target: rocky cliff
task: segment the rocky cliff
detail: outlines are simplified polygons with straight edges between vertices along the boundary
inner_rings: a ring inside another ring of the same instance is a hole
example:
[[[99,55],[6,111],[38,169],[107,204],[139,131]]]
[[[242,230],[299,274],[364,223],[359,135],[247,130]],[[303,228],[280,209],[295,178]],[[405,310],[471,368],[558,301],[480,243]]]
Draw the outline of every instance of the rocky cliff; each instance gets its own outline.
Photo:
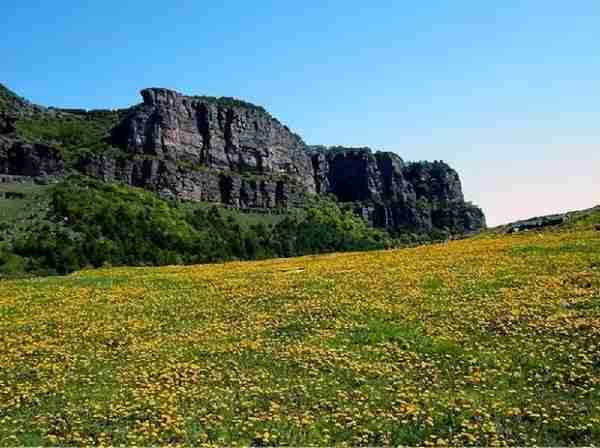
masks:
[[[143,103],[130,109],[119,125],[112,130],[109,141],[128,156],[120,159],[98,155],[87,156],[81,159],[78,167],[81,171],[109,180],[118,179],[137,186],[166,191],[185,199],[218,202],[237,207],[258,207],[262,208],[285,207],[300,204],[303,194],[316,192],[310,160],[305,153],[303,140],[261,108],[241,101],[225,98],[189,97],[170,90],[153,88],[142,90]]]
[[[45,108],[31,103],[25,99],[17,95],[2,84],[0,82],[0,113],[13,117],[21,117],[29,115],[41,114],[47,109]]]
[[[388,152],[372,152],[370,148],[318,147],[311,147],[310,151],[315,174],[315,180],[318,193],[331,193],[343,202],[355,202],[357,211],[375,226],[419,232],[429,232],[436,229],[457,233],[476,230],[485,227],[485,218],[480,209],[465,202],[458,173],[443,162],[429,162],[405,163],[398,155]]]
[[[22,140],[16,135],[14,119],[6,114],[0,112],[0,174],[28,176],[31,177],[44,177],[50,175],[60,175],[64,174],[64,161],[61,153],[55,148],[42,143],[30,143]]]
[[[351,203],[357,212],[374,225],[400,231],[429,232],[436,229],[457,233],[479,229],[485,226],[484,214],[477,207],[465,202],[458,174],[443,162],[406,163],[394,153],[374,152],[368,148],[308,147],[299,137],[260,107],[236,99],[186,96],[167,89],[152,88],[141,91],[143,103],[122,111],[86,111],[47,109],[33,106],[14,95],[9,95],[13,109],[20,104],[30,112],[34,107],[37,116],[52,113],[53,127],[66,120],[82,129],[106,129],[100,149],[61,147],[60,138],[31,140],[31,129],[38,129],[28,117],[27,140],[19,135],[19,122],[12,122],[22,114],[0,115],[0,173],[33,176],[48,174],[60,175],[67,169],[72,169],[109,181],[120,181],[159,192],[170,197],[221,203],[240,208],[286,208],[300,205],[308,194],[333,194],[342,202]],[[60,129],[54,135],[69,135]]]

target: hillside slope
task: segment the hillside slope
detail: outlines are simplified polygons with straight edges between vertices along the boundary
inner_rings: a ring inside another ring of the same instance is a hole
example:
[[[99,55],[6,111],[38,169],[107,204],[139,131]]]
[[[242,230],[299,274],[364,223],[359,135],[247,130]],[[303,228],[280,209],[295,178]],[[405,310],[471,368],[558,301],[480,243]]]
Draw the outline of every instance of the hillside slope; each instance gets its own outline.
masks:
[[[548,231],[484,237],[410,249],[204,266],[83,271],[70,277],[0,282],[0,416],[0,445],[165,444],[330,445],[591,445],[600,439],[600,233],[593,227],[600,217]]]
[[[123,184],[102,182],[85,176],[69,176],[56,183],[49,185],[27,182],[27,178],[0,176],[0,278],[30,275],[66,274],[85,267],[116,266],[153,266],[237,260],[248,260],[331,252],[381,249],[406,242],[392,240],[384,231],[369,227],[365,221],[328,198],[316,196],[310,199],[301,210],[289,210],[284,213],[242,213],[214,204],[165,200],[151,192]]]

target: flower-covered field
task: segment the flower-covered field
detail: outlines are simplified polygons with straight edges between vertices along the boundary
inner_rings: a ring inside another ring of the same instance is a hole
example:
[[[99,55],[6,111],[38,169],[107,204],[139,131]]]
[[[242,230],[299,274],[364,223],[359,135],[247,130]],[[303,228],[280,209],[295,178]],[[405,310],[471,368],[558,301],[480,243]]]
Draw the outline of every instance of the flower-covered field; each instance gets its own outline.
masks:
[[[273,445],[576,445],[600,443],[600,233],[589,228],[485,237],[411,249],[189,267],[125,268],[86,271],[66,277],[0,282],[0,445],[166,444]]]

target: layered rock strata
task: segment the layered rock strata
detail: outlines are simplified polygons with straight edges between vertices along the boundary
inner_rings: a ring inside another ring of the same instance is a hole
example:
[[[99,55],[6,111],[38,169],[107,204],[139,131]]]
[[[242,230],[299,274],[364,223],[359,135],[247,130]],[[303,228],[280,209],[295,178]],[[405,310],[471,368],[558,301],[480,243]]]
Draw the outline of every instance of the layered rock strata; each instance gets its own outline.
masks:
[[[352,203],[357,212],[373,225],[401,231],[428,232],[438,229],[456,233],[473,231],[485,227],[485,219],[480,209],[464,201],[459,175],[444,162],[406,163],[394,153],[372,151],[368,148],[309,147],[299,137],[260,107],[230,98],[197,97],[185,96],[167,89],[153,88],[141,91],[143,103],[119,113],[120,121],[111,131],[105,142],[117,150],[104,152],[82,150],[70,164],[73,169],[109,182],[118,181],[159,192],[166,196],[190,200],[220,203],[239,208],[283,209],[302,205],[307,194],[332,194],[341,202]],[[24,142],[15,132],[14,119],[0,114],[0,174],[35,176],[64,174],[66,165],[60,152],[48,144]]]

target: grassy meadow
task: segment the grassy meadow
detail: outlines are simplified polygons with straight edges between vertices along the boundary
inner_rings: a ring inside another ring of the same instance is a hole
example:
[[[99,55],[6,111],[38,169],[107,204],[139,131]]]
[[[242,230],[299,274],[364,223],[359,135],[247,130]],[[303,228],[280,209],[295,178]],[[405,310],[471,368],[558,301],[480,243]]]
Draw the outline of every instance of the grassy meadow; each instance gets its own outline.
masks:
[[[487,234],[472,239],[407,249],[185,267],[100,269],[84,271],[64,277],[0,281],[0,445],[153,445],[176,444],[267,445],[583,445],[600,444],[600,235],[587,220],[584,225],[510,235]]]

